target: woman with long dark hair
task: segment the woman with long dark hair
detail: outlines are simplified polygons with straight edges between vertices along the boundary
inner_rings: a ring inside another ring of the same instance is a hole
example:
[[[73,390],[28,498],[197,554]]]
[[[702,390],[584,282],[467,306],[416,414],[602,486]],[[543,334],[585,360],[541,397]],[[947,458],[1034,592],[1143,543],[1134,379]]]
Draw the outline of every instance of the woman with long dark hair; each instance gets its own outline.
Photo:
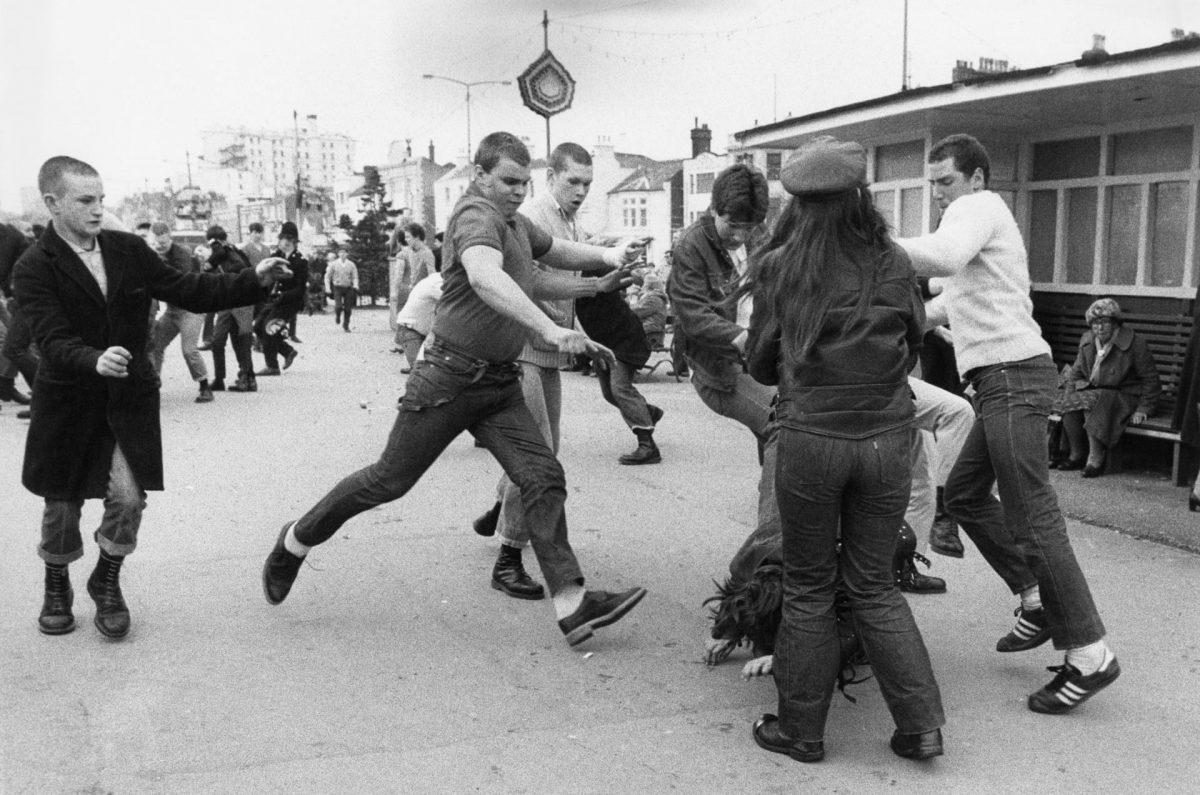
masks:
[[[783,527],[783,616],[775,650],[774,673],[779,695],[779,715],[765,715],[754,725],[754,739],[762,748],[808,763],[824,758],[824,727],[841,660],[834,604],[835,586],[843,580],[853,618],[896,727],[890,746],[900,756],[921,760],[942,754],[943,706],[924,642],[892,574],[892,558],[910,491],[915,411],[906,377],[920,348],[925,314],[908,255],[894,244],[866,186],[866,158],[862,146],[822,136],[795,152],[782,170],[783,186],[793,195],[768,245],[755,255],[735,298],[754,297],[748,346],[751,374],[762,383],[779,384],[777,496]]]

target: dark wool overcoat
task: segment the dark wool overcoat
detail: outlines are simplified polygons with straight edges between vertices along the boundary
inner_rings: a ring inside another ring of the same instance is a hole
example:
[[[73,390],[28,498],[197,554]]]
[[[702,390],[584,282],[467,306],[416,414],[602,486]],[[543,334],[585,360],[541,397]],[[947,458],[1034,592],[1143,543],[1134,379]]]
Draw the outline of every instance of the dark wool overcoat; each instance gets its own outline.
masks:
[[[23,254],[14,269],[13,284],[18,305],[29,321],[42,357],[34,386],[22,477],[26,489],[47,499],[74,500],[105,497],[114,446],[119,443],[140,486],[145,490],[162,490],[163,480],[158,378],[147,354],[150,306],[153,298],[197,313],[256,303],[267,296],[250,269],[236,275],[183,273],[167,265],[140,237],[125,232],[101,231],[99,239],[107,281],[107,298],[84,263],[50,225],[40,240]],[[112,346],[122,346],[132,354],[126,378],[105,378],[95,371],[100,355]]]

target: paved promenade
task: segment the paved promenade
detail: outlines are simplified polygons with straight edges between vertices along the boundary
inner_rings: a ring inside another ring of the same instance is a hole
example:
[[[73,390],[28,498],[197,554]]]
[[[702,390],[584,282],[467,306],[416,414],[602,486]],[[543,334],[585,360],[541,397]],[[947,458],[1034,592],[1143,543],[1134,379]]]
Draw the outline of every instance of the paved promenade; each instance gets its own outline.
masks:
[[[134,619],[130,637],[114,644],[97,634],[84,584],[97,552],[89,539],[85,560],[72,567],[78,630],[60,638],[37,633],[43,567],[34,553],[42,503],[18,486],[25,426],[9,403],[0,412],[0,527],[8,543],[0,570],[0,794],[23,793],[1065,793],[1194,792],[1200,768],[1200,609],[1200,556],[1183,548],[1200,536],[1200,515],[1185,512],[1186,493],[1155,473],[1131,471],[1085,483],[1071,473],[1055,473],[1068,513],[1109,527],[1071,520],[1070,531],[1125,672],[1115,685],[1070,716],[1042,716],[1027,711],[1024,696],[1047,682],[1062,656],[1047,647],[1016,655],[996,654],[993,643],[1011,626],[1015,602],[970,545],[963,561],[935,556],[932,573],[948,579],[949,594],[909,598],[932,654],[947,708],[946,756],[923,764],[896,758],[887,747],[892,725],[874,681],[851,688],[857,704],[835,696],[823,763],[807,766],[756,748],[749,733],[755,718],[776,708],[773,683],[738,678],[745,651],[712,670],[699,661],[708,623],[701,604],[752,524],[757,477],[755,447],[747,431],[705,409],[689,386],[659,372],[640,386],[667,413],[657,436],[665,462],[646,468],[615,464],[635,441],[589,377],[564,373],[563,460],[568,480],[569,531],[591,585],[612,589],[645,585],[650,594],[628,617],[573,650],[565,644],[548,602],[515,601],[488,587],[496,546],[471,532],[470,521],[490,504],[499,468],[468,436],[457,441],[406,499],[359,517],[310,555],[287,602],[271,608],[260,593],[260,567],[282,523],[305,509],[341,476],[374,460],[384,443],[403,382],[383,311],[357,311],[351,335],[336,328],[331,315],[300,319],[301,356],[282,378],[260,378],[257,395],[218,394],[214,404],[197,405],[176,345],[167,351],[162,402],[167,492],[150,494],[139,547],[121,578]],[[88,503],[84,527],[95,527],[100,506]]]

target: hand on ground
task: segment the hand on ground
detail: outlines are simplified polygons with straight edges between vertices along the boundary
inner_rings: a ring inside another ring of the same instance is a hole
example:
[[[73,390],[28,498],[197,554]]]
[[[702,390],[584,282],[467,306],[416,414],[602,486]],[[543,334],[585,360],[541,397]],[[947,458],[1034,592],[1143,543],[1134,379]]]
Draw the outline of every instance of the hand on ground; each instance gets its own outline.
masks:
[[[744,680],[748,681],[753,678],[764,676],[771,674],[773,670],[773,655],[768,655],[753,659],[744,665],[741,676]]]

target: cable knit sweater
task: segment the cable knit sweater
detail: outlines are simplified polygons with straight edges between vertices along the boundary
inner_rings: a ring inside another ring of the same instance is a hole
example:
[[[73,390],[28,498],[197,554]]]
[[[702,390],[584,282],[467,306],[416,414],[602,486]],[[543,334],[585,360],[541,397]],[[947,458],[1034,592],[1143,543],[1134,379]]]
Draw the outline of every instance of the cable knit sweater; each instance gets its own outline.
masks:
[[[1032,315],[1031,287],[1025,246],[1014,218],[1002,198],[988,190],[959,197],[946,208],[937,231],[920,237],[896,240],[908,251],[917,275],[945,277],[943,293],[928,304],[927,313],[932,324],[950,323],[960,376],[980,367],[1028,359],[1051,351]]]

